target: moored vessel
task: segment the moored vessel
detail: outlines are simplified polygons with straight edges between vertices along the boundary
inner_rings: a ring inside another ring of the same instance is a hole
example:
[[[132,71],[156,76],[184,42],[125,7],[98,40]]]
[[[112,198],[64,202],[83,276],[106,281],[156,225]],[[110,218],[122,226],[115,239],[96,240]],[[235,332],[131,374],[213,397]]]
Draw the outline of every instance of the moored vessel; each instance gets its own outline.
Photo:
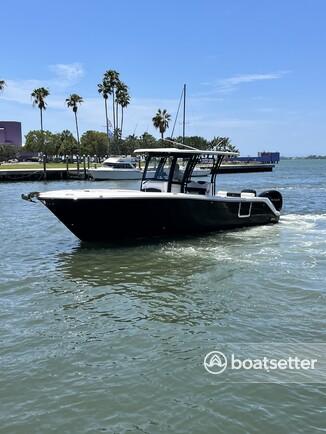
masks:
[[[136,167],[135,162],[131,157],[124,157],[118,156],[116,157],[110,157],[106,159],[100,167],[96,168],[88,169],[88,175],[95,180],[140,180],[142,177],[142,171]]]

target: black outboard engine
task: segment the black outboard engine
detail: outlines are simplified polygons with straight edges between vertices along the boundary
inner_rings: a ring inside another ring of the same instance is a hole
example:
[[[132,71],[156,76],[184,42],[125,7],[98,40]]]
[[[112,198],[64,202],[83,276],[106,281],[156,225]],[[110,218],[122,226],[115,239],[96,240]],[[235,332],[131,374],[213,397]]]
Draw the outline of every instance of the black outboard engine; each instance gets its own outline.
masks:
[[[266,197],[270,199],[274,206],[277,211],[281,211],[283,203],[283,199],[281,193],[275,190],[267,190],[269,191],[265,191],[260,194],[259,193],[259,197]]]

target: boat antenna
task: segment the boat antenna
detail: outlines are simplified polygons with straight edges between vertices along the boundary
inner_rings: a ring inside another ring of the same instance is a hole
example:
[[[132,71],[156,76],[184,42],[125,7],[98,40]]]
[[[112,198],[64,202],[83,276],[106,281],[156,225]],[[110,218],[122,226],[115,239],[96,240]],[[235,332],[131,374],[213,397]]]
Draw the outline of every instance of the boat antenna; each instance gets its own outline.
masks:
[[[193,150],[200,151],[200,149],[196,148],[186,145],[183,143],[177,142],[173,140],[167,139],[165,137],[164,141],[166,141],[176,145],[182,146],[189,149]]]
[[[184,88],[181,93],[180,99],[179,102],[177,111],[176,116],[175,118],[173,127],[171,137],[173,137],[176,124],[178,118],[179,112],[181,105],[182,100],[184,93]]]
[[[185,129],[186,111],[186,84],[184,84],[183,93],[183,138],[182,142],[184,145],[185,139]]]
[[[135,135],[138,125],[138,124],[137,122],[133,132],[133,135]]]

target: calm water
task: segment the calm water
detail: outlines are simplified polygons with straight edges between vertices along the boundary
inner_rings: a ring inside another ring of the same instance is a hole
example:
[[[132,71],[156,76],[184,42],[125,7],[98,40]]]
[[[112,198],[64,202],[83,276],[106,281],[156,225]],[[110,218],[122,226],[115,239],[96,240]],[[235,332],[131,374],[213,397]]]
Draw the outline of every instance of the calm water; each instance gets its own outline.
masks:
[[[0,268],[0,344],[0,433],[38,434],[51,433],[225,433],[318,433],[326,431],[326,384],[238,384],[220,381],[202,368],[204,355],[226,343],[313,342],[325,342],[326,311],[326,161],[283,161],[272,174],[222,175],[219,188],[278,188],[284,196],[285,206],[280,224],[154,244],[119,248],[83,246],[44,206],[21,201],[20,194],[24,192],[86,187],[117,187],[115,183],[65,182],[0,184]]]

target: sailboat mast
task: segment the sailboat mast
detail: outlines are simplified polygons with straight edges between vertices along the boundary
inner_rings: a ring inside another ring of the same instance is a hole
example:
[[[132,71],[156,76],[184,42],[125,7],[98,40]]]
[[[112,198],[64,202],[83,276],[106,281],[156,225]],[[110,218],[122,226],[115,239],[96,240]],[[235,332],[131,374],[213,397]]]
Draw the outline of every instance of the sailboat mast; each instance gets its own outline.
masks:
[[[183,138],[182,142],[184,145],[185,139],[185,129],[186,111],[186,84],[184,84],[183,93]]]

